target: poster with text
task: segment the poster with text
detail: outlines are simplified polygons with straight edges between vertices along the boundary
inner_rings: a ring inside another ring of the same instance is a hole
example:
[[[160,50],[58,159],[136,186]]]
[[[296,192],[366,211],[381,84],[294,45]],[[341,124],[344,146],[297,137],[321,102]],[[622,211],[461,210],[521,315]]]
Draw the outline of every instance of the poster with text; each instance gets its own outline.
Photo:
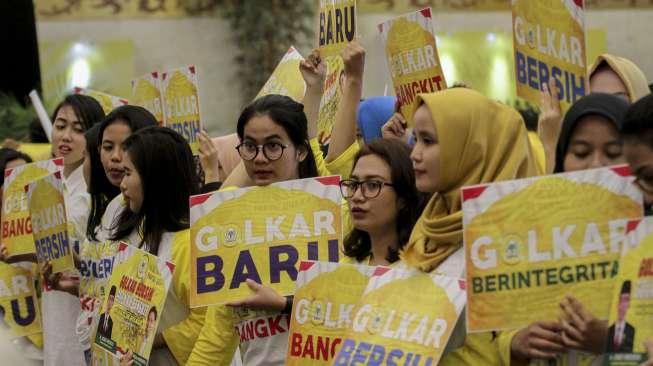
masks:
[[[514,53],[517,89],[517,95],[534,105],[539,105],[542,86],[551,78],[555,79],[562,108],[565,110],[578,99],[589,93],[589,82],[586,76],[587,66],[585,32],[585,13],[583,0],[512,0]]]
[[[25,186],[31,182],[54,173],[63,169],[63,158],[58,158],[24,165],[11,169],[4,170],[5,178],[3,187],[2,202],[2,242],[7,248],[9,256],[34,253],[35,251],[30,214]]]
[[[352,42],[356,38],[357,32],[357,15],[356,0],[319,0],[318,22],[317,37],[317,42],[321,57],[339,56],[348,43]]]
[[[397,269],[378,267],[363,294],[355,313],[351,315],[351,327],[340,347],[332,365],[349,366],[362,364],[395,365],[413,364],[426,365],[437,365],[446,348],[455,328],[465,303],[465,285],[464,280],[432,274],[428,274],[417,270]]]
[[[339,350],[343,339],[352,324],[353,315],[357,313],[359,300],[368,284],[370,277],[375,273],[376,267],[371,266],[325,262],[301,261],[296,284],[297,288],[295,292],[291,317],[286,365],[300,366],[305,365],[331,365],[335,356]]]
[[[324,145],[329,144],[333,127],[335,123],[338,106],[342,98],[342,92],[344,76],[344,63],[341,56],[332,56],[324,59],[326,66],[326,74],[324,86],[324,91],[321,99],[318,116],[318,140],[320,144]]]
[[[165,121],[165,126],[174,130],[184,137],[189,144],[194,155],[198,155],[199,144],[197,136],[203,129],[202,122],[200,116],[199,91],[199,86],[197,68],[192,65],[161,73],[161,93],[163,101]]]
[[[3,322],[0,326],[3,331],[7,332],[11,338],[37,334],[42,332],[40,311],[39,310],[39,300],[36,293],[34,279],[30,265],[24,266],[17,264],[8,264],[0,261],[0,318]]]
[[[625,253],[620,260],[619,273],[613,288],[608,325],[608,338],[606,342],[609,354],[609,366],[637,366],[646,361],[651,354],[647,356],[644,341],[653,340],[653,217],[648,216],[642,219],[635,219],[628,222],[629,235],[634,236],[633,241],[640,243],[637,247]]]
[[[120,242],[115,259],[114,267],[109,281],[107,294],[104,300],[98,321],[94,344],[96,350],[101,349],[119,359],[131,351],[133,355],[133,364],[140,366],[147,365],[156,332],[163,310],[164,305],[174,270],[174,264],[159,258],[136,247]]]
[[[446,88],[446,83],[438,54],[433,24],[431,8],[426,8],[387,21],[378,25],[382,41],[383,41],[388,65],[396,95],[401,107],[401,113],[412,127],[412,118],[415,111],[414,100],[418,93],[432,93]]]
[[[32,232],[37,260],[41,265],[47,262],[51,264],[53,274],[75,269],[73,254],[73,244],[69,234],[62,179],[62,172],[58,171],[52,174],[32,182],[26,186],[28,204],[31,220]]]
[[[628,166],[620,166],[466,187],[462,188],[465,261],[468,288],[467,329],[471,332],[495,331],[520,328],[537,321],[556,321],[560,313],[560,303],[566,295],[572,294],[598,319],[607,319],[613,286],[618,271],[620,254],[634,245],[627,235],[629,218],[642,216],[643,197],[633,182]]]
[[[190,197],[191,235],[191,306],[195,307],[226,303],[244,299],[252,294],[246,283],[247,279],[266,285],[282,295],[290,295],[294,293],[299,264],[301,260],[337,261],[342,240],[341,194],[339,188],[339,177],[322,177],[297,180],[227,191],[222,191]]]

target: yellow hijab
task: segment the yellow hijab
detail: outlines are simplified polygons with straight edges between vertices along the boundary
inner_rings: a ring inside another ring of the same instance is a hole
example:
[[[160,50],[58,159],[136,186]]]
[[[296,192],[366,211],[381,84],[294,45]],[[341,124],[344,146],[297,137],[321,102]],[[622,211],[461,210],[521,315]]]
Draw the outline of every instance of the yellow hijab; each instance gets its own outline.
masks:
[[[612,55],[607,53],[598,56],[593,65],[591,66],[589,74],[591,77],[599,66],[605,62],[619,77],[625,85],[629,94],[630,102],[633,103],[650,93],[648,82],[646,77],[642,70],[631,61],[625,58]]]
[[[460,187],[498,181],[522,178],[536,175],[537,171],[530,147],[525,126],[519,113],[512,108],[491,100],[477,92],[466,88],[455,88],[432,94],[420,94],[416,99],[417,105],[425,104],[430,111],[435,124],[440,148],[440,191],[434,194],[414,228],[408,243],[400,257],[410,265],[429,272],[436,268],[448,257],[463,245]]]

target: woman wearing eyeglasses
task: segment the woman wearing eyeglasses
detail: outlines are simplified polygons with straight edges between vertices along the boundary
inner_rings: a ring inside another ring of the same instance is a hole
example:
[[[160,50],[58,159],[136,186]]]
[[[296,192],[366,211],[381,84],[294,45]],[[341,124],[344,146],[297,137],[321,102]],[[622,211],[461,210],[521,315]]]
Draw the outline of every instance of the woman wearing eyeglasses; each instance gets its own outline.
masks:
[[[303,105],[281,95],[270,95],[258,99],[245,108],[238,120],[237,133],[241,142],[237,148],[248,178],[254,185],[263,186],[277,182],[318,176],[317,166],[309,144],[307,120]],[[236,302],[230,306],[216,306],[208,308],[204,325],[188,362],[193,365],[228,365],[238,345],[244,365],[284,365],[287,346],[287,333],[284,332],[258,341],[240,342],[234,330],[237,324],[251,317],[267,315],[275,317],[287,306],[287,300],[270,289],[250,281],[247,282],[254,294],[248,299],[247,308]],[[247,311],[252,308],[261,309],[254,311]],[[229,178],[225,184],[229,185]]]
[[[426,198],[418,192],[415,185],[415,177],[410,158],[410,148],[401,141],[383,139],[374,141],[362,147],[354,162],[354,167],[350,180],[343,180],[340,184],[342,195],[348,202],[354,229],[344,239],[344,255],[342,262],[358,263],[369,265],[389,265],[399,260],[399,252],[408,241],[414,225],[421,213]]]

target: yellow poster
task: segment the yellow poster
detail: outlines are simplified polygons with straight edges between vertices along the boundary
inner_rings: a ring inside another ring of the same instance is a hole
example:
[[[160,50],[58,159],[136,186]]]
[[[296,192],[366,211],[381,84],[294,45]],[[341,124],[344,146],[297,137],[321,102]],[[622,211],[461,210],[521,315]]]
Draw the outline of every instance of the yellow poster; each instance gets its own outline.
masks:
[[[448,277],[411,270],[392,269],[379,267],[369,283],[357,307],[357,311],[351,315],[351,327],[342,343],[333,363],[334,366],[372,365],[437,365],[453,333],[465,303],[464,281]]]
[[[156,118],[160,126],[164,124],[164,117],[161,93],[159,73],[155,71],[132,80],[132,103],[143,107],[152,113]]]
[[[338,106],[342,97],[342,92],[344,77],[344,63],[341,56],[333,56],[323,59],[326,64],[327,74],[325,78],[324,90],[320,105],[318,117],[318,141],[323,145],[329,143],[336,116]]]
[[[628,166],[621,166],[510,181],[463,188],[463,221],[468,292],[467,321],[468,332],[478,332],[522,328],[535,321],[557,321],[560,310],[559,304],[566,295],[572,294],[597,318],[606,319],[608,315],[610,296],[617,272],[619,255],[623,249],[632,246],[627,236],[627,218],[642,216],[642,195],[633,183]]]
[[[103,302],[95,336],[95,346],[119,358],[131,351],[133,355],[133,365],[143,366],[147,365],[158,324],[162,313],[168,289],[173,275],[174,265],[155,256],[125,243],[120,243],[115,258],[114,268],[109,281],[107,295]]]
[[[431,8],[426,8],[419,11],[407,14],[379,24],[379,31],[385,47],[387,61],[396,95],[401,107],[401,112],[411,126],[415,109],[413,102],[418,93],[430,93],[445,89],[447,85],[444,76],[438,54],[432,19]]]
[[[0,313],[3,317],[4,325],[8,326],[11,337],[17,337],[36,334],[41,332],[41,320],[39,308],[39,303],[34,285],[34,280],[30,267],[24,268],[16,264],[12,265],[0,261],[0,309]]]
[[[576,0],[516,0],[512,2],[514,51],[517,86],[517,95],[535,105],[539,105],[541,86],[553,77],[560,92],[559,99],[564,110],[588,92],[589,84],[586,75],[587,64],[586,59],[585,19],[582,1]]]
[[[82,313],[86,320],[88,327],[84,329],[90,340],[94,339],[93,335],[101,309],[103,299],[106,298],[108,284],[113,270],[115,259],[115,255],[118,250],[119,243],[110,241],[91,242],[87,240],[80,245],[79,266],[79,296]],[[95,356],[99,355],[104,356],[104,352],[96,352]],[[103,366],[106,362],[95,364]],[[80,332],[79,326],[77,331]]]
[[[318,28],[316,33],[321,57],[339,56],[348,43],[353,41],[356,37],[357,33],[357,17],[356,0],[319,0],[319,5]]]
[[[25,186],[31,182],[54,173],[63,169],[63,158],[49,160],[28,164],[11,169],[4,170],[5,178],[3,189],[2,202],[2,242],[7,248],[10,256],[33,253],[35,252],[34,242],[32,232],[32,228],[27,197],[25,190]]]
[[[53,274],[75,269],[73,256],[72,241],[69,235],[67,218],[63,191],[62,172],[59,171],[30,183],[26,186],[28,204],[31,220],[32,232],[38,263],[50,262]]]
[[[80,94],[89,96],[97,100],[100,104],[104,110],[105,114],[109,114],[113,109],[123,105],[129,105],[129,100],[115,96],[102,92],[90,89],[75,87],[73,92],[76,94]]]
[[[262,187],[252,187],[229,191],[193,196],[190,203],[191,231],[191,306],[195,307],[226,303],[244,299],[252,294],[245,281],[249,279],[270,287],[282,295],[294,294],[299,262],[303,260],[319,260],[338,261],[340,244],[342,240],[341,196],[339,189],[339,177],[321,177],[282,182]]]
[[[198,155],[199,144],[197,136],[202,130],[202,125],[200,117],[199,92],[199,88],[197,70],[195,66],[188,66],[179,69],[163,72],[161,76],[161,94],[163,98],[165,125],[182,135],[188,142],[194,155]]]
[[[291,318],[286,365],[298,366],[305,365],[331,365],[335,356],[339,351],[343,338],[352,324],[353,316],[358,310],[357,305],[368,283],[371,276],[375,273],[376,267],[325,262],[301,261],[296,284],[297,288],[294,298]]]
[[[609,365],[616,366],[637,366],[647,360],[646,350],[643,343],[647,340],[653,340],[653,216],[629,221],[627,225],[633,238],[633,242],[640,243],[635,249],[629,251],[621,257],[619,271],[612,293],[612,300],[608,325],[608,337],[607,342],[609,355]]]
[[[288,50],[275,69],[270,77],[259,92],[255,99],[263,96],[273,94],[278,94],[287,96],[300,103],[303,99],[306,87],[305,83],[299,68],[299,64],[304,59],[300,53],[292,46]]]

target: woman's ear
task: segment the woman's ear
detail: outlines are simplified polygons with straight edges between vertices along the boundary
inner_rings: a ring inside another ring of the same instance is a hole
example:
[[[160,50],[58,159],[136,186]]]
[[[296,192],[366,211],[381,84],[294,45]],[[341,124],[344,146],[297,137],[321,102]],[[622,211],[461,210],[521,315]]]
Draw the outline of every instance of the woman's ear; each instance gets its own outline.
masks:
[[[398,198],[397,201],[397,206],[400,211],[406,207],[406,203],[404,199],[402,198]]]
[[[296,157],[299,162],[303,162],[306,158],[309,152],[309,149],[307,145],[301,145],[300,147],[299,145],[296,151]]]

